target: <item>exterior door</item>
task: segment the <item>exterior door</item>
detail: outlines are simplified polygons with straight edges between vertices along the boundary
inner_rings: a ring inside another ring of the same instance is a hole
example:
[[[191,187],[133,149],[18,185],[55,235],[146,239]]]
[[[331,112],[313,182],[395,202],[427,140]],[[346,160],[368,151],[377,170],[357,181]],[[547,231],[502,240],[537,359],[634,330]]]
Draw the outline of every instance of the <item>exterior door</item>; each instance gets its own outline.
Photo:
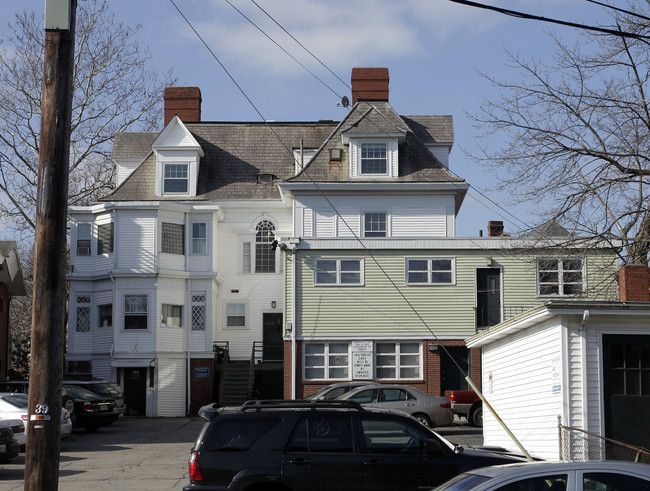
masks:
[[[465,379],[465,375],[468,371],[468,349],[462,346],[450,346],[452,347],[439,348],[440,352],[441,374],[441,394],[446,390],[464,390],[468,389],[468,385]]]
[[[477,329],[482,329],[496,325],[502,321],[501,302],[501,271],[497,268],[479,268],[477,271],[477,300],[476,323]]]
[[[281,361],[283,358],[283,348],[282,327],[283,313],[263,313],[263,357],[264,361]]]
[[[146,401],[147,379],[147,374],[148,370],[153,370],[153,368],[141,367],[124,367],[124,397],[128,415],[146,415]]]
[[[603,362],[604,384],[605,432],[606,437],[632,445],[650,448],[650,427],[647,423],[650,418],[650,335],[603,335]]]

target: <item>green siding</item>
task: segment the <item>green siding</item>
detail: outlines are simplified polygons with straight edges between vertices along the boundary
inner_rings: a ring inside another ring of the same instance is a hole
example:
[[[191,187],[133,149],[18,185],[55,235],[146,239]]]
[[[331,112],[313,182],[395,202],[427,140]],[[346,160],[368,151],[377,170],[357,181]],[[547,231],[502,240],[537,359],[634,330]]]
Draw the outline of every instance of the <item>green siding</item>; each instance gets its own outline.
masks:
[[[397,337],[405,336],[463,338],[475,334],[476,268],[487,268],[487,258],[492,258],[492,267],[502,268],[502,297],[506,319],[556,297],[538,297],[536,293],[536,258],[542,256],[556,257],[565,256],[550,253],[512,252],[505,254],[499,251],[476,250],[448,251],[372,251],[374,259],[360,251],[327,251],[299,250],[297,254],[296,295],[297,310],[296,335],[303,338],[340,336]],[[414,286],[405,284],[405,261],[406,257],[451,257],[455,259],[455,285],[422,285]],[[314,286],[314,260],[327,257],[332,258],[364,258],[364,286]],[[587,287],[599,287],[580,298],[591,300],[611,300],[617,266],[616,255],[610,251],[595,251],[587,261]],[[287,313],[290,313],[291,279],[291,264],[286,266]],[[386,275],[390,278],[404,296],[391,284]]]

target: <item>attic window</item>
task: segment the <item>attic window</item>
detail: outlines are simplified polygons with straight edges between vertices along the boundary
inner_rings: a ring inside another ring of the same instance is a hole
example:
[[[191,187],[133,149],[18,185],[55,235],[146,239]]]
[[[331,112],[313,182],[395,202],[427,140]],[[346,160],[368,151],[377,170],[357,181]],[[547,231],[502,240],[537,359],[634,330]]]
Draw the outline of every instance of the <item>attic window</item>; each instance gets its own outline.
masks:
[[[272,183],[275,176],[273,174],[267,173],[262,173],[257,175],[257,180],[258,184],[270,184]]]
[[[186,163],[182,164],[164,164],[163,193],[181,194],[187,194],[189,187],[189,164]]]
[[[387,172],[387,158],[386,143],[380,142],[382,143],[361,143],[361,174],[366,175],[385,175]]]

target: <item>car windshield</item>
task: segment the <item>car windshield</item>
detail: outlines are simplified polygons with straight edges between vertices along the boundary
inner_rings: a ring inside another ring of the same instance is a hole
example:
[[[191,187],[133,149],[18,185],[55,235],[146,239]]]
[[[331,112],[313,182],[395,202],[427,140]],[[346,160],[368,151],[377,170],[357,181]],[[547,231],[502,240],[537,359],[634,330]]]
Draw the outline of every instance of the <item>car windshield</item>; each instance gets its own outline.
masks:
[[[88,385],[88,389],[97,394],[109,397],[115,397],[120,396],[121,390],[117,384],[105,383],[94,383]]]
[[[470,490],[480,484],[490,480],[489,477],[477,474],[469,473],[463,473],[448,481],[442,485],[434,489],[434,491],[457,491]]]
[[[101,397],[88,390],[79,387],[73,386],[65,386],[71,396],[76,399],[96,399]]]
[[[20,409],[28,409],[28,396],[24,394],[13,394],[9,395],[2,396],[2,400]]]

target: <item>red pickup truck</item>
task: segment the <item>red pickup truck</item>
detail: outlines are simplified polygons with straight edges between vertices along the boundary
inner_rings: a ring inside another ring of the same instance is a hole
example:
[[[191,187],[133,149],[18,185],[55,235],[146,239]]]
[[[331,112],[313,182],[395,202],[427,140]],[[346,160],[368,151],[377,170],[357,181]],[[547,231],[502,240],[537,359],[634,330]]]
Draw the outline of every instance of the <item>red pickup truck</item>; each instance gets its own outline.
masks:
[[[444,393],[444,397],[448,398],[451,402],[451,408],[453,413],[462,417],[466,418],[470,425],[480,427],[483,425],[482,410],[482,402],[474,390],[446,390]]]

